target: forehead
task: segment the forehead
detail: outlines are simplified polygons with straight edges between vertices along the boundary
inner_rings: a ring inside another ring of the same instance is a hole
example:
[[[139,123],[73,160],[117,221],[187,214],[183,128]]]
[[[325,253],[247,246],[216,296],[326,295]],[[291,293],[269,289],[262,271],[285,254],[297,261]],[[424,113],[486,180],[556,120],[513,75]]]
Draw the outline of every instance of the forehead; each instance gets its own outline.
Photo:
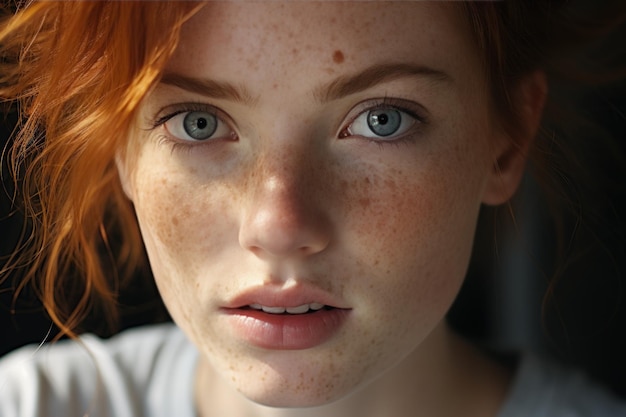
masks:
[[[375,1],[347,2],[268,1],[264,2],[208,2],[183,28],[179,45],[166,70],[193,76],[207,76],[246,80],[247,85],[254,85],[258,82],[284,83],[295,74],[300,78],[332,78],[356,68],[392,62],[408,62],[444,70],[454,78],[468,69],[479,65],[469,26],[455,5],[447,2],[414,2],[410,1],[384,2]]]

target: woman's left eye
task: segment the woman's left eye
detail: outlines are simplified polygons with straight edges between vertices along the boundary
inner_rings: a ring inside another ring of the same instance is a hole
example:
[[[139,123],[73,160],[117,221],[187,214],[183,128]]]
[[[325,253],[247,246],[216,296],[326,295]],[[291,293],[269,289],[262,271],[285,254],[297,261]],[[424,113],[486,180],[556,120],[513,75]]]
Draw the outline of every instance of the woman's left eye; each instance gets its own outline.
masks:
[[[413,116],[402,110],[392,107],[384,107],[382,108],[370,109],[359,114],[346,129],[342,132],[341,137],[357,136],[380,140],[393,140],[410,130],[419,121],[417,117]]]
[[[233,130],[222,120],[216,115],[207,111],[186,111],[174,115],[167,119],[163,124],[168,133],[177,139],[185,141],[194,141],[198,142],[228,137],[233,137]]]

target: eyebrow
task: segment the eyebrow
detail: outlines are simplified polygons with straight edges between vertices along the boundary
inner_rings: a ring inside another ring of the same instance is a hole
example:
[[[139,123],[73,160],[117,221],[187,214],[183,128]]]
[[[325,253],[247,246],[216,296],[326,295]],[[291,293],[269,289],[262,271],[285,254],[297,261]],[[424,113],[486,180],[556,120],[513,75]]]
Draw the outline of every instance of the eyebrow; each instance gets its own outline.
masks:
[[[378,84],[405,77],[421,77],[436,83],[449,83],[453,81],[452,77],[443,71],[424,66],[405,63],[392,63],[390,64],[380,64],[369,67],[358,73],[351,75],[342,76],[324,86],[317,88],[313,91],[313,95],[319,102],[327,102],[366,90]],[[190,92],[218,99],[225,99],[250,105],[256,101],[246,89],[226,82],[221,82],[209,79],[203,79],[191,77],[176,73],[169,72],[163,75],[161,83],[178,87]]]
[[[203,79],[185,76],[185,75],[170,72],[163,75],[160,82],[164,84],[175,86],[190,92],[218,99],[225,99],[246,104],[251,104],[254,100],[247,90],[242,87],[238,87],[234,85],[209,79]]]
[[[424,66],[406,63],[392,63],[388,64],[381,64],[372,66],[354,75],[343,76],[333,81],[327,85],[314,91],[314,96],[319,100],[323,102],[331,101],[337,99],[366,90],[378,84],[405,77],[421,77],[436,83],[450,83],[454,81],[450,75],[443,71]]]

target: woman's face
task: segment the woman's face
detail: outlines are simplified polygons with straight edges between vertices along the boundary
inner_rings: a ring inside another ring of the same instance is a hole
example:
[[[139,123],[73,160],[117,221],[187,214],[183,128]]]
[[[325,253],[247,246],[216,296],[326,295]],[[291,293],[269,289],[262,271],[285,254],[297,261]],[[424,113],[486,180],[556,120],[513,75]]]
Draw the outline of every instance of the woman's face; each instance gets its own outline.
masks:
[[[465,276],[479,207],[494,194],[494,161],[503,140],[489,117],[487,92],[479,58],[466,23],[450,4],[418,2],[379,3],[375,2],[217,2],[208,4],[184,26],[179,46],[169,63],[162,83],[144,99],[126,162],[120,164],[121,180],[135,208],[156,281],[173,318],[195,343],[213,369],[250,399],[272,405],[314,405],[340,398],[412,353],[443,320]]]

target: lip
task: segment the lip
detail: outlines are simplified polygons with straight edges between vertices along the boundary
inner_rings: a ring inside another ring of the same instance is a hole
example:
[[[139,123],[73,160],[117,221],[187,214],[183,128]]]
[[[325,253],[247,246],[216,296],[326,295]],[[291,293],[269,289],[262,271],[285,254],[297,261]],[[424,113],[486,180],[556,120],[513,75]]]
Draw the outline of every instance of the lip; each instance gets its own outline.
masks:
[[[329,306],[341,309],[350,309],[343,302],[327,292],[318,288],[306,285],[296,285],[286,288],[278,286],[268,285],[259,285],[261,286],[252,287],[242,292],[224,304],[222,308],[229,309],[239,309],[254,304],[258,304],[270,307],[296,307],[304,304],[319,303]]]
[[[325,291],[305,286],[297,286],[286,288],[263,285],[246,290],[227,303],[220,309],[222,316],[226,321],[228,330],[236,339],[260,348],[272,350],[297,350],[313,348],[322,344],[338,333],[350,313],[350,309]],[[295,307],[316,302],[328,306],[320,310],[303,314],[273,314],[249,308],[250,304],[259,304],[270,307]]]

